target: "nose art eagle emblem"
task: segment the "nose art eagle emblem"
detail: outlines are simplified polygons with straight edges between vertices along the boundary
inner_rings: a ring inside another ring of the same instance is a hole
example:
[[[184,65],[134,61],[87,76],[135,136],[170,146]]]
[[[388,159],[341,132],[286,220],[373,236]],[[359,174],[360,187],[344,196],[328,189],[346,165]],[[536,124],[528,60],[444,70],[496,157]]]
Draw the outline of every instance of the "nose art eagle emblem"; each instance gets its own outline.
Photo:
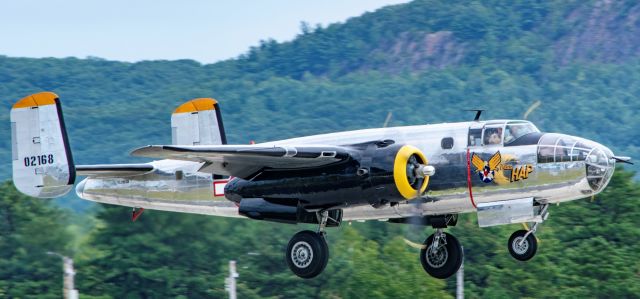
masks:
[[[483,182],[488,183],[492,182],[494,179],[495,172],[501,162],[501,155],[498,150],[488,161],[485,161],[476,154],[474,153],[472,157],[472,164],[476,167],[476,171]]]

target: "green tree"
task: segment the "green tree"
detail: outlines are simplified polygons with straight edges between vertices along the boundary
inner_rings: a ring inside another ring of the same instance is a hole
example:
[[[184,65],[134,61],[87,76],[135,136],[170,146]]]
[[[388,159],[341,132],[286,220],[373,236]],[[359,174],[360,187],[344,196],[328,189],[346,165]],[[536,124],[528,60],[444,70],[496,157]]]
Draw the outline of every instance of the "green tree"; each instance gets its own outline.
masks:
[[[27,197],[19,193],[10,181],[6,181],[0,187],[0,297],[7,298],[62,298],[62,262],[59,257],[46,254],[50,251],[71,256],[72,242],[73,238],[66,229],[68,214],[53,206],[51,201]]]

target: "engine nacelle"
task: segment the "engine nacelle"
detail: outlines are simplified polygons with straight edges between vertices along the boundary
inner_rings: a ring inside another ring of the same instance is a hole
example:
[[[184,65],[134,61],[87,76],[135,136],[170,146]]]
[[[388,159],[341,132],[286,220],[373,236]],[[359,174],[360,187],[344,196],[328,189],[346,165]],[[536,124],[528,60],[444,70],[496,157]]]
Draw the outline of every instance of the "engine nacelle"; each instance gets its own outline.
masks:
[[[360,173],[367,172],[365,182],[370,184],[369,201],[374,207],[383,205],[388,203],[414,199],[426,191],[429,180],[429,176],[424,174],[423,170],[428,162],[424,154],[416,147],[411,145],[392,144],[387,146],[377,148],[372,151],[366,151],[361,160],[361,166]]]
[[[273,202],[274,198],[285,206],[292,207],[298,206],[309,211],[325,209],[332,210],[347,206],[368,204],[378,207],[391,203],[414,199],[427,189],[429,175],[433,174],[433,168],[426,165],[428,161],[422,152],[416,147],[409,145],[395,144],[390,140],[353,145],[349,159],[339,163],[313,168],[290,170],[273,170],[265,169],[251,180],[233,179],[225,187],[225,197],[242,205],[246,199],[260,198]],[[286,214],[291,220],[295,213],[289,211],[283,214],[279,209],[292,209],[265,204],[260,210],[261,218],[273,212],[279,220]]]

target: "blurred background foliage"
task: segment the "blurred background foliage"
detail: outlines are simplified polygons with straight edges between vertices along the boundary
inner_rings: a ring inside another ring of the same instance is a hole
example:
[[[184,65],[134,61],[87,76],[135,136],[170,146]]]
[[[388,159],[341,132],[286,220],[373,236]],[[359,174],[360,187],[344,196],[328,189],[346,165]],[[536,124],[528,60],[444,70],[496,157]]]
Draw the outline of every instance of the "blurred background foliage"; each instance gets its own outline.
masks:
[[[393,126],[471,120],[470,108],[486,109],[483,118],[521,118],[530,105],[541,100],[541,107],[528,116],[542,131],[567,133],[599,141],[621,155],[640,157],[640,54],[640,5],[635,1],[422,1],[385,7],[341,23],[323,27],[302,23],[300,36],[289,42],[264,41],[238,58],[206,65],[190,60],[125,63],[94,58],[32,59],[0,56],[0,94],[2,109],[7,112],[15,101],[31,93],[50,89],[61,97],[75,160],[79,164],[142,162],[147,160],[127,156],[129,150],[141,145],[170,143],[170,112],[182,102],[197,97],[213,97],[220,101],[229,142],[240,144],[344,130],[380,127],[391,110]],[[410,236],[416,243],[431,233],[429,229],[415,235],[402,225],[376,222],[346,224],[329,232],[331,259],[326,272],[314,280],[300,280],[288,272],[281,253],[289,238],[304,227],[149,211],[132,225],[128,208],[95,205],[71,195],[54,203],[21,197],[8,182],[2,186],[0,246],[0,297],[60,297],[60,260],[43,253],[52,250],[74,256],[78,272],[78,289],[85,298],[223,297],[228,260],[237,259],[240,274],[239,291],[242,298],[274,298],[445,297],[454,295],[454,282],[431,280],[420,267],[417,252],[404,244],[401,237]],[[467,297],[637,297],[640,292],[638,184],[632,172],[618,170],[609,188],[594,200],[587,199],[552,207],[550,220],[541,227],[539,255],[529,263],[518,263],[507,254],[506,239],[518,226],[478,229],[474,215],[463,215],[458,226],[450,230],[460,238],[466,252]],[[7,141],[0,144],[0,178],[10,179],[9,113],[1,113],[0,135]]]

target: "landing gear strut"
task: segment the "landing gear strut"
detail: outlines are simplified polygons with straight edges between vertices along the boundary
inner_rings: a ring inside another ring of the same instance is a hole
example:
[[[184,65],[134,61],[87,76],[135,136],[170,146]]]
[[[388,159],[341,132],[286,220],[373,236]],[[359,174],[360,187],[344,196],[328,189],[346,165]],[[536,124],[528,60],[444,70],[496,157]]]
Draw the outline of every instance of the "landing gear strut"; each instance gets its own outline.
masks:
[[[456,273],[462,264],[463,254],[462,247],[456,238],[452,235],[443,232],[440,227],[437,231],[426,239],[420,253],[420,260],[423,267],[426,272],[433,277],[441,279],[444,279],[449,277]]]
[[[317,232],[307,230],[299,232],[292,237],[288,244],[285,254],[285,259],[289,267],[294,274],[302,278],[312,278],[320,274],[325,268],[328,262],[329,256],[329,249],[325,239],[325,234],[324,230],[328,219],[328,211],[321,211],[317,213],[319,227]]]

